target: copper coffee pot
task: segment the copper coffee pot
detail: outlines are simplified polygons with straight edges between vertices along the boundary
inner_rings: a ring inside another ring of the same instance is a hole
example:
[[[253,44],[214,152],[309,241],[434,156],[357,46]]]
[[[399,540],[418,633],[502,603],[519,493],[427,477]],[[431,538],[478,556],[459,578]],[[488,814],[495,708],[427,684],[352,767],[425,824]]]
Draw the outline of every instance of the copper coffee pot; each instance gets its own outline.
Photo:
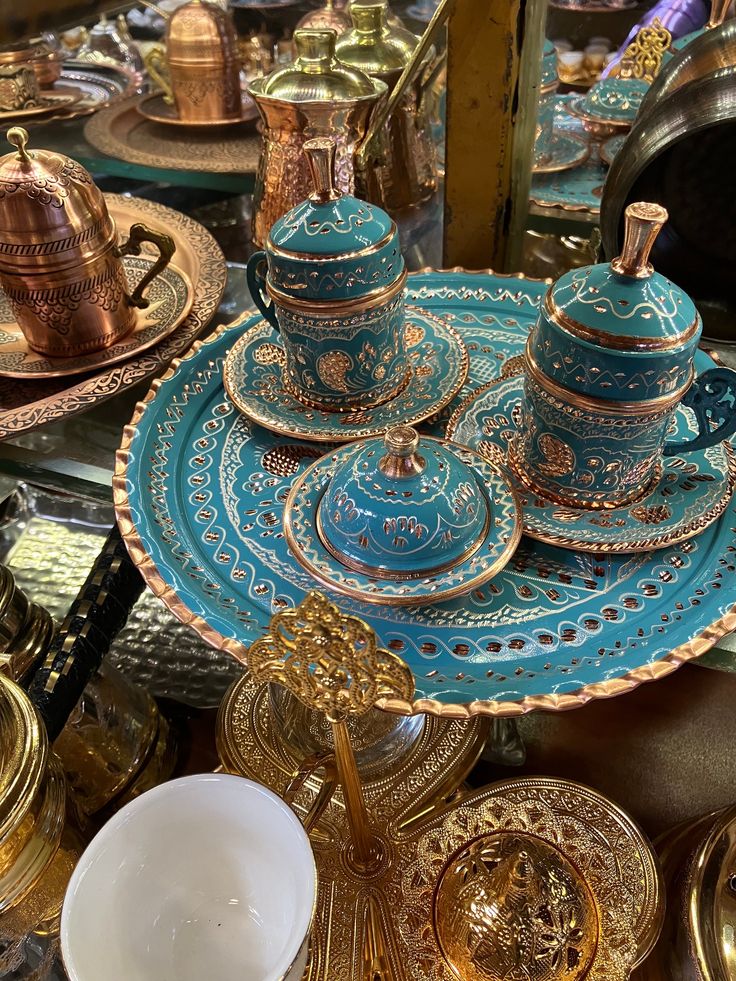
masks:
[[[303,145],[309,139],[322,136],[334,139],[336,143],[336,180],[339,190],[348,194],[354,191],[354,152],[366,132],[371,114],[386,91],[385,84],[343,64],[335,57],[336,31],[329,29],[301,29],[294,32],[296,61],[250,83],[248,90],[256,102],[262,119],[263,142],[254,192],[253,240],[262,247],[274,222],[312,192],[312,182]]]
[[[145,60],[149,74],[164,92],[165,102],[175,106],[179,120],[194,123],[211,123],[215,120],[227,121],[241,119],[242,103],[238,38],[230,13],[217,4],[208,0],[191,0],[173,12],[168,20],[166,34],[166,48],[156,47],[150,51]]]
[[[68,357],[107,348],[134,328],[137,308],[149,305],[144,295],[149,284],[168,264],[176,248],[172,239],[141,224],[132,225],[127,242],[118,246],[117,232],[101,193],[85,169],[65,155],[52,151],[27,149],[28,133],[18,126],[7,131],[8,141],[18,149],[0,158],[0,282],[30,348],[51,357]],[[140,255],[142,242],[153,242],[160,255],[130,294],[120,256],[128,254]]]
[[[438,61],[433,49],[429,50],[411,83],[407,85],[393,112],[375,136],[374,165],[366,174],[365,198],[393,212],[418,204],[432,196],[437,186],[436,154],[425,104],[425,95]],[[354,0],[350,7],[353,27],[337,40],[336,54],[341,61],[387,84],[389,92],[393,92],[402,74],[411,61],[421,39],[402,26],[390,24],[388,0]]]

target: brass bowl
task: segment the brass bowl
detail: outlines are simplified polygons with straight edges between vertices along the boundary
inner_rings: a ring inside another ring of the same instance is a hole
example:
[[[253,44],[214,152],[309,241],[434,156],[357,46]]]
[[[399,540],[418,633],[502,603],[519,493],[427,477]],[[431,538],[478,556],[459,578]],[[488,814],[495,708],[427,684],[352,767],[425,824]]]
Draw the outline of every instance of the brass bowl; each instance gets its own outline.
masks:
[[[657,841],[667,890],[667,913],[662,934],[651,955],[632,976],[632,981],[669,981],[674,978],[696,981],[722,981],[736,977],[736,946],[733,941],[736,931],[736,805],[677,827]]]

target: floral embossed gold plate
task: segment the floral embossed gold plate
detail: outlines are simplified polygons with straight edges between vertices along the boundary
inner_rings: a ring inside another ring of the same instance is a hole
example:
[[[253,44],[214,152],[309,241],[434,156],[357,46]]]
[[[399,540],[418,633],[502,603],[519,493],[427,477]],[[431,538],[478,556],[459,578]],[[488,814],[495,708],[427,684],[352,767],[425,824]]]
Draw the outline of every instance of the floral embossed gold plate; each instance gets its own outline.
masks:
[[[661,472],[643,497],[627,505],[605,510],[591,510],[558,504],[526,485],[516,474],[514,441],[523,393],[524,377],[516,375],[491,382],[480,388],[457,409],[448,426],[448,437],[473,448],[496,463],[509,468],[522,502],[524,533],[538,540],[566,548],[591,552],[645,552],[684,542],[703,531],[723,514],[731,499],[736,481],[736,457],[728,441],[682,456],[665,457]],[[698,430],[690,411],[681,406],[677,410],[669,438],[676,441],[691,438]],[[550,465],[567,448],[562,444],[549,446]]]

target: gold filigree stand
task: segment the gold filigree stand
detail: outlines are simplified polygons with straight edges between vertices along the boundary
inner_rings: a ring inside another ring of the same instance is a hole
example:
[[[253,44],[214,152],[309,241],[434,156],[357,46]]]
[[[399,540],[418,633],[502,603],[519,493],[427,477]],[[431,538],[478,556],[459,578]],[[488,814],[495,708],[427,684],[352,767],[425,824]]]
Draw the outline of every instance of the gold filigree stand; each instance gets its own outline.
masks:
[[[626,79],[642,79],[651,83],[660,71],[664,54],[670,46],[672,38],[671,33],[664,27],[659,19],[655,18],[651,25],[641,28],[625,51],[619,63],[610,74]]]
[[[311,592],[298,608],[274,616],[270,633],[248,652],[251,677],[239,682],[241,699],[228,698],[220,729],[221,748],[231,726],[247,727],[247,719],[268,713],[267,682],[283,685],[312,710],[324,711],[332,728],[340,787],[334,792],[311,835],[319,877],[317,912],[307,980],[353,981],[447,981],[455,977],[449,961],[459,950],[453,924],[444,923],[435,898],[444,873],[464,872],[465,853],[473,842],[514,832],[524,845],[530,834],[550,847],[524,849],[513,859],[507,879],[516,888],[535,855],[555,855],[572,888],[550,890],[548,919],[520,925],[519,937],[535,941],[510,946],[506,934],[488,931],[468,955],[469,977],[494,978],[482,961],[512,956],[517,976],[548,981],[579,976],[566,968],[579,956],[591,981],[624,981],[632,965],[643,957],[658,934],[660,909],[659,872],[648,842],[628,818],[598,794],[565,781],[529,778],[502,783],[446,803],[438,803],[437,789],[448,795],[447,773],[460,755],[464,766],[454,769],[457,787],[470,757],[454,751],[447,738],[408,754],[396,771],[361,784],[346,720],[364,715],[384,697],[412,698],[414,681],[407,666],[391,653],[377,649],[373,632],[357,618],[344,615],[322,595]],[[251,735],[250,774],[263,781],[262,760],[282,790],[288,783],[288,762],[259,740],[265,731],[262,722]],[[585,920],[598,925],[595,939],[571,922],[570,909],[581,909],[588,888],[596,911]],[[301,815],[312,810],[320,785],[306,781],[292,802]],[[492,840],[480,852],[485,861],[499,850]],[[515,916],[516,896],[505,906]],[[555,882],[537,874],[536,883]],[[447,733],[463,724],[450,722]],[[250,699],[241,695],[250,686]]]

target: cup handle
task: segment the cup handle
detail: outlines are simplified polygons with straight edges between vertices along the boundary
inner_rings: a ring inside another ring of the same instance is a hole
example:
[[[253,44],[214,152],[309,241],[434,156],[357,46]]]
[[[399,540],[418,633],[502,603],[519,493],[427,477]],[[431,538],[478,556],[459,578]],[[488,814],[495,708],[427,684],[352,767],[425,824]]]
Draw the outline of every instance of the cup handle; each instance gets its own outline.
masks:
[[[162,90],[164,101],[167,105],[174,105],[174,100],[173,91],[169,80],[165,49],[161,45],[157,45],[148,51],[144,59],[146,68],[150,76],[156,85]]]
[[[149,302],[144,296],[145,291],[153,279],[162,272],[169,263],[176,249],[175,243],[170,236],[153,230],[141,223],[136,223],[131,226],[128,240],[115,248],[115,253],[119,258],[125,255],[140,255],[142,242],[151,242],[159,249],[159,257],[139,283],[131,295],[126,295],[130,305],[140,308],[146,308]]]
[[[252,299],[263,316],[278,333],[279,325],[276,315],[273,301],[269,302],[264,298],[265,276],[262,270],[262,266],[266,261],[266,253],[261,250],[253,254],[248,261],[246,271],[247,283]]]
[[[289,782],[283,793],[283,799],[291,806],[295,796],[302,788],[309,777],[321,768],[324,772],[323,782],[315,800],[306,816],[302,820],[305,830],[308,834],[317,823],[332,798],[338,782],[338,777],[334,754],[319,754],[305,758],[299,768]]]
[[[698,433],[693,439],[674,443],[666,443],[663,452],[665,456],[669,456],[704,449],[717,444],[733,435],[736,431],[736,371],[722,366],[718,366],[704,372],[696,378],[682,400],[682,404],[690,408],[695,415],[698,427]]]

